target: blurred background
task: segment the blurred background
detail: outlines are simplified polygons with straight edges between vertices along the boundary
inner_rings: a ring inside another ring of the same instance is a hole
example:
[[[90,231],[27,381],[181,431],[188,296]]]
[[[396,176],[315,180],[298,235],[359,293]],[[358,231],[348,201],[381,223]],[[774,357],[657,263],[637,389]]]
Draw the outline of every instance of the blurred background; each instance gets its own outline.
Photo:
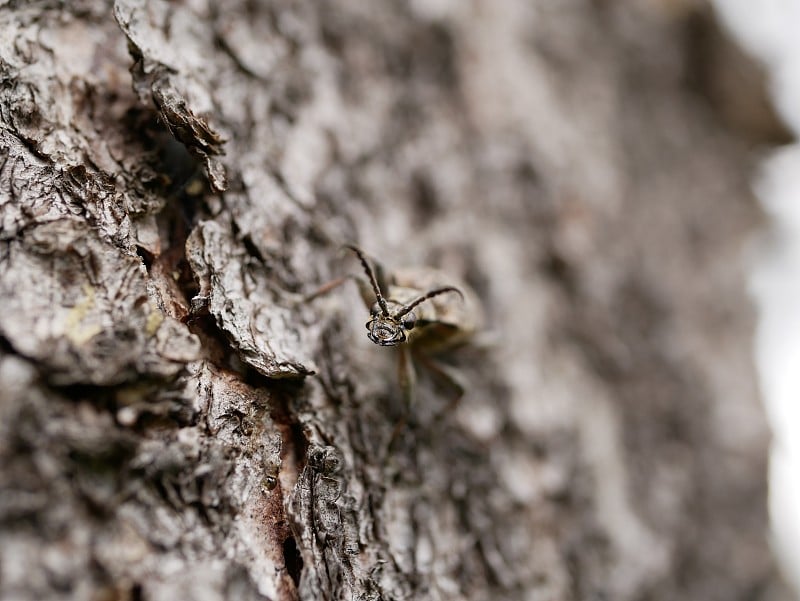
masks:
[[[755,192],[769,217],[767,228],[753,252],[751,287],[758,305],[759,317],[755,351],[762,393],[774,437],[770,457],[769,501],[774,545],[795,591],[800,591],[800,147],[793,143],[781,146],[765,159],[754,181]],[[755,3],[744,0],[715,0],[715,6],[721,19],[746,49],[764,63],[768,74],[771,97],[781,118],[795,138],[800,129],[800,3],[796,0],[769,0]]]

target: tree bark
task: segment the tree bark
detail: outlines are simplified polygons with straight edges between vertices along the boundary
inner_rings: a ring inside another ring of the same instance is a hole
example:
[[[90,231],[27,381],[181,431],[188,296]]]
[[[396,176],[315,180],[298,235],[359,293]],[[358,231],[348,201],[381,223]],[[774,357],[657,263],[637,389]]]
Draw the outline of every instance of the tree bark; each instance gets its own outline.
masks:
[[[751,368],[752,310],[745,294],[742,250],[761,219],[747,188],[753,146],[779,142],[782,133],[763,101],[759,72],[720,35],[705,7],[691,2],[427,2],[355,1],[185,2],[83,0],[79,2],[6,3],[0,10],[0,201],[3,310],[0,314],[0,594],[3,599],[522,599],[786,600],[766,542],[766,430]],[[465,280],[481,299],[486,325],[471,343],[439,358],[466,387],[462,401],[449,409],[449,387],[421,364],[413,405],[402,402],[392,350],[371,345],[363,334],[367,311],[347,286],[306,303],[315,288],[361,268],[340,250],[356,242],[390,268],[431,265]],[[722,75],[743,74],[733,107]]]

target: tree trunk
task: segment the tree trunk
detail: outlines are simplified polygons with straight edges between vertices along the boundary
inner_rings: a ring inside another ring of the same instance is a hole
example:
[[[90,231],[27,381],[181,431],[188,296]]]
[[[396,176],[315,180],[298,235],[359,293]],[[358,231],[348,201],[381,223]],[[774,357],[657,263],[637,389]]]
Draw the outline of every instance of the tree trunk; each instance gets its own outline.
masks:
[[[761,218],[747,188],[752,145],[776,142],[781,134],[764,105],[757,73],[717,32],[707,11],[691,2],[363,1],[161,2],[86,0],[5,4],[0,10],[2,286],[0,369],[0,594],[3,599],[234,599],[785,600],[766,542],[765,463],[768,438],[751,367],[752,310],[745,296],[742,248]],[[317,287],[362,268],[340,249],[356,242],[388,268],[431,265],[466,281],[482,301],[485,325],[471,343],[436,358],[467,390],[459,404],[442,376],[417,360],[414,403],[402,400],[393,349],[374,346],[363,335],[368,312],[347,285],[306,301]],[[721,87],[728,73],[749,78],[734,84],[738,110]]]

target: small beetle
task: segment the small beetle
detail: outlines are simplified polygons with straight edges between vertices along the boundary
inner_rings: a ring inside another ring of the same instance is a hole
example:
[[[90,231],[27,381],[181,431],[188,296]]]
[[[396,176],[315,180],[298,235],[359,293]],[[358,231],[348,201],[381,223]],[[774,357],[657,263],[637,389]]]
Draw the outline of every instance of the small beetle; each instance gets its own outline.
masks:
[[[463,395],[464,389],[447,370],[433,362],[430,357],[467,341],[477,329],[480,321],[479,305],[474,294],[464,284],[451,285],[453,280],[434,268],[404,268],[388,273],[375,261],[373,267],[363,251],[354,245],[346,245],[358,258],[369,281],[353,275],[338,279],[325,286],[308,298],[313,298],[328,292],[349,279],[355,279],[364,304],[370,309],[370,317],[366,324],[368,339],[379,346],[399,347],[398,372],[403,396],[409,404],[414,399],[415,377],[412,356],[456,390],[457,395],[450,405],[454,405]]]

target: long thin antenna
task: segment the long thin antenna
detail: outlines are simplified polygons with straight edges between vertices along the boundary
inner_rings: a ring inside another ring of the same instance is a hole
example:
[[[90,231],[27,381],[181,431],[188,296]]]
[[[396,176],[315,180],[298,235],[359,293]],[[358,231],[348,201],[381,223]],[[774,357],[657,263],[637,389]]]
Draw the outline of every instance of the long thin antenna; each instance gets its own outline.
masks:
[[[375,294],[378,303],[384,316],[389,316],[389,312],[387,304],[382,294],[373,270],[369,264],[362,250],[353,245],[345,245],[345,247],[353,251],[357,256],[369,280]]]
[[[450,286],[444,286],[446,287],[435,288],[406,305],[400,308],[393,316],[395,318],[400,318],[408,313],[421,303],[438,295],[448,292],[456,292],[463,299],[463,293],[457,288]]]

